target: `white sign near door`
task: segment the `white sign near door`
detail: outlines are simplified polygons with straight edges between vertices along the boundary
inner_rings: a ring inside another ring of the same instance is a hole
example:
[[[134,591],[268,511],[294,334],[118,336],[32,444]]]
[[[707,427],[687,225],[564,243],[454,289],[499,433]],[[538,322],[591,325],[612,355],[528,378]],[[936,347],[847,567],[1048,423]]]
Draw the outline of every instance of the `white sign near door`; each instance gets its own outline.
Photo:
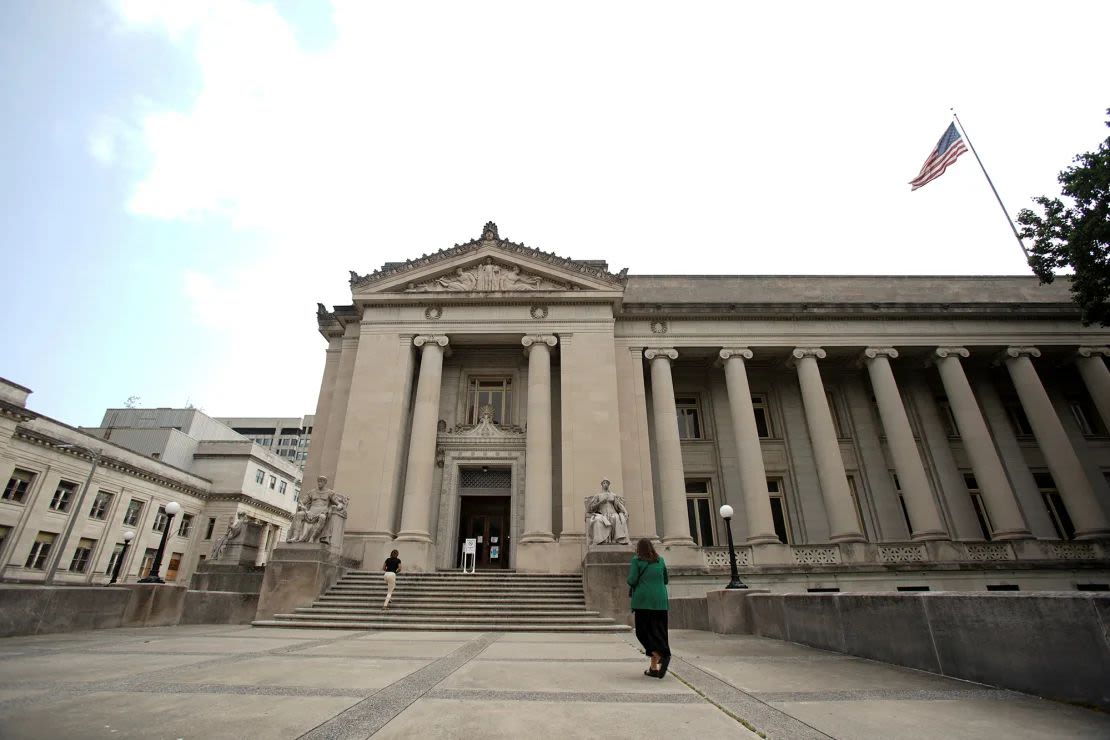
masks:
[[[464,540],[464,553],[470,555],[474,555],[476,552],[476,548],[477,540],[473,538],[469,538]]]

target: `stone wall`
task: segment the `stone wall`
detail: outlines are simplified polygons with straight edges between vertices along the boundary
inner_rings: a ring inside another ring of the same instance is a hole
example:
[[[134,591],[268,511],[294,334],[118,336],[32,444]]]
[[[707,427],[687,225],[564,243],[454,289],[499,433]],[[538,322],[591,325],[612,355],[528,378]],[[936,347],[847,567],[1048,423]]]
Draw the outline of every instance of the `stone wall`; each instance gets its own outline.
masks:
[[[784,640],[1080,704],[1110,709],[1110,595],[1066,593],[981,593],[773,594],[745,591],[714,591],[708,597],[709,623],[715,632],[754,634]]]

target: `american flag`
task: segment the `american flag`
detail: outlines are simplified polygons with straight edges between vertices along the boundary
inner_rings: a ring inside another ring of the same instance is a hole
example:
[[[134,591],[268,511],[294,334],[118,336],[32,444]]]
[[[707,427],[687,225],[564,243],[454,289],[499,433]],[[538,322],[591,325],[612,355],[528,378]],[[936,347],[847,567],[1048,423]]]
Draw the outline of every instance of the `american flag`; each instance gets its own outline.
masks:
[[[916,178],[909,183],[912,185],[911,192],[921,187],[942,175],[945,171],[959,156],[967,151],[962,137],[953,122],[946,130],[925,162]]]

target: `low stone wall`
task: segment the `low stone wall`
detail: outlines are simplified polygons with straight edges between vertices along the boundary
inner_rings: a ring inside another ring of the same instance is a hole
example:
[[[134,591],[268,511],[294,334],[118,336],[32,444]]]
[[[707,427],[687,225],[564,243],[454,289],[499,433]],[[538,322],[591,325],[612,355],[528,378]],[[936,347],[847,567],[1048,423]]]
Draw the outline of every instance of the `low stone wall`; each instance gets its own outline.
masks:
[[[186,595],[178,624],[248,624],[254,620],[258,607],[259,595],[255,593],[216,591],[197,591],[189,590]]]
[[[706,597],[682,597],[669,599],[669,606],[668,625],[669,629],[682,629],[709,630],[709,615]]]
[[[714,591],[708,597],[709,622],[713,631],[752,634],[785,640],[1056,699],[1110,709],[1110,595],[1077,593],[980,593],[774,594],[739,591]]]

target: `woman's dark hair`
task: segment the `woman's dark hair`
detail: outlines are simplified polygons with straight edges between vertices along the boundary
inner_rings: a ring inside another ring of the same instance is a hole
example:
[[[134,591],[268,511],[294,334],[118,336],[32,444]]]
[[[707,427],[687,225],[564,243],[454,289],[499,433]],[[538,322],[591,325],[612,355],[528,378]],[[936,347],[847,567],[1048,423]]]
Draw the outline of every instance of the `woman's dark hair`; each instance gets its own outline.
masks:
[[[642,560],[649,562],[656,562],[659,558],[650,540],[646,538],[643,538],[638,541],[636,549],[636,555]]]
[[[392,550],[390,554],[390,558],[397,558],[398,556],[399,551],[395,549],[393,550]]]

